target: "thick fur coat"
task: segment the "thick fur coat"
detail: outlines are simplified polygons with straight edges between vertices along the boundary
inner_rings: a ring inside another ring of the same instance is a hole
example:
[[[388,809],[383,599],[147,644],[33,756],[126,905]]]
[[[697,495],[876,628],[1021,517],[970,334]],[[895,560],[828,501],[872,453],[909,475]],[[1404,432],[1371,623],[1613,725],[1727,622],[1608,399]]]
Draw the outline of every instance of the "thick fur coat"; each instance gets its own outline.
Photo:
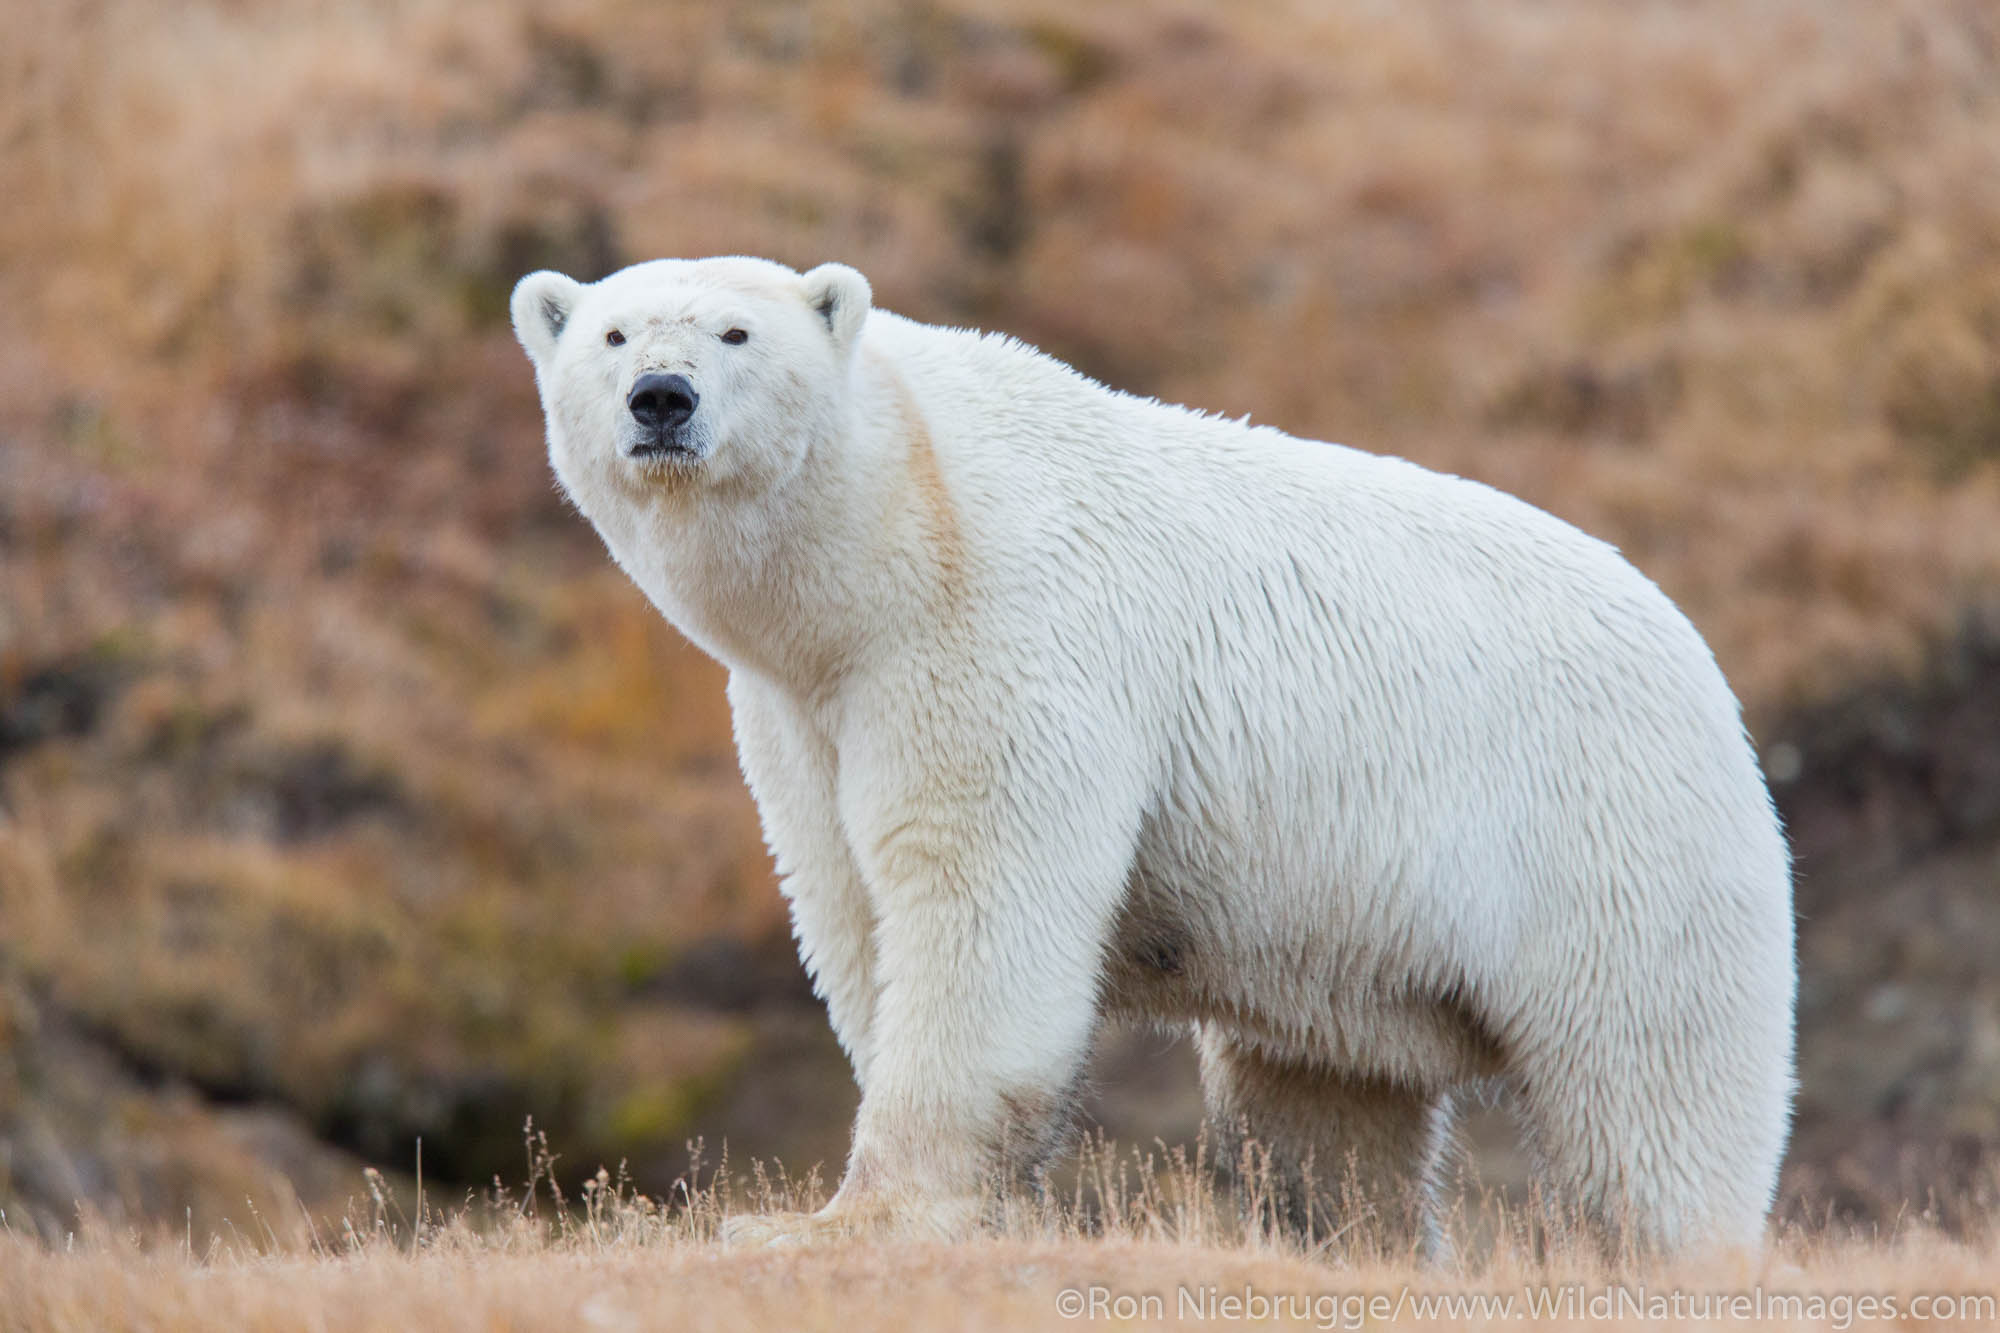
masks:
[[[591,286],[537,272],[514,293],[515,327],[537,370],[555,475],[625,571],[673,623],[726,666],[742,762],[779,867],[802,953],[863,1091],[846,1179],[824,1213],[741,1223],[737,1235],[795,1236],[881,1225],[955,1234],[973,1225],[995,1169],[1046,1158],[1102,1015],[1118,1012],[1194,1030],[1211,1110],[1277,1152],[1298,1210],[1374,1208],[1385,1225],[1423,1232],[1458,1094],[1497,1087],[1513,1101],[1548,1187],[1606,1233],[1662,1248],[1758,1241],[1774,1188],[1792,1093],[1793,937],[1788,853],[1731,691],[1690,622],[1613,548],[1497,490],[1395,460],[1119,394],[1008,338],[921,325],[876,309],[859,273],[737,259],[641,263]]]

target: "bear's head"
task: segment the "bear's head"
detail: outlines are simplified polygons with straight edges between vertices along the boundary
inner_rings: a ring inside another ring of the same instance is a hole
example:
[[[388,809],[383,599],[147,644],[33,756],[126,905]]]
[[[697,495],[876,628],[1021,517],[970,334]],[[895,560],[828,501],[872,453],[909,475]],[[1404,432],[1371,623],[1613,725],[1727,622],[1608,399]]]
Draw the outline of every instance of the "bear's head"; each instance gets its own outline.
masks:
[[[587,509],[604,487],[631,497],[653,491],[774,486],[796,472],[817,441],[842,427],[852,357],[872,301],[869,283],[854,269],[830,262],[803,274],[767,260],[735,258],[660,260],[634,265],[588,285],[552,271],[533,272],[519,281],[510,300],[513,328],[534,365],[546,419],[550,458],[561,482]]]

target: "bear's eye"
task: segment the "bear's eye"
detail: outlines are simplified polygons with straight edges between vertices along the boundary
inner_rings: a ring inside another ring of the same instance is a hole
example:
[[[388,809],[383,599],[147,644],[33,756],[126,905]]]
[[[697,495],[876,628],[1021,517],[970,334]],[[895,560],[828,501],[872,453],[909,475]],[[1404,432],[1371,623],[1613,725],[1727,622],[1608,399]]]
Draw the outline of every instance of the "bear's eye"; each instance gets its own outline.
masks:
[[[746,342],[749,336],[747,332],[740,328],[732,328],[721,335],[721,340],[727,344],[734,345],[740,345]]]
[[[608,345],[614,347],[623,345],[626,340],[622,332],[616,329],[611,329],[605,336],[605,340]]]

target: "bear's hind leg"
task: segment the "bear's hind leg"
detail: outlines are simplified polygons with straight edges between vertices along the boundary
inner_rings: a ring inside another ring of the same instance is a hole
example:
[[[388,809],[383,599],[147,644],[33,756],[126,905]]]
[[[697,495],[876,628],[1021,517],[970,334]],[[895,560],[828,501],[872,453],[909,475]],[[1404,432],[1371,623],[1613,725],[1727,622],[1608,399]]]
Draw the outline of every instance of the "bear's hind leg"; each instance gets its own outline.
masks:
[[[1526,1139],[1560,1216],[1550,1219],[1612,1257],[1633,1253],[1671,1253],[1714,1245],[1755,1249],[1761,1244],[1784,1143],[1791,1066],[1788,1012],[1738,1011],[1735,1029],[1710,1021],[1700,1003],[1688,1003],[1678,1014],[1664,1001],[1644,1016],[1604,1022],[1592,1039],[1524,1050],[1514,1078]]]
[[[1344,1076],[1308,1063],[1274,1058],[1210,1025],[1199,1033],[1202,1082],[1209,1116],[1225,1133],[1246,1135],[1268,1159],[1268,1192],[1281,1220],[1301,1237],[1320,1242],[1336,1236],[1373,1240],[1387,1254],[1416,1252],[1433,1261],[1444,1256],[1444,1242],[1437,1215],[1436,1191],[1450,1139],[1454,1108],[1448,1094],[1418,1092],[1389,1083]]]

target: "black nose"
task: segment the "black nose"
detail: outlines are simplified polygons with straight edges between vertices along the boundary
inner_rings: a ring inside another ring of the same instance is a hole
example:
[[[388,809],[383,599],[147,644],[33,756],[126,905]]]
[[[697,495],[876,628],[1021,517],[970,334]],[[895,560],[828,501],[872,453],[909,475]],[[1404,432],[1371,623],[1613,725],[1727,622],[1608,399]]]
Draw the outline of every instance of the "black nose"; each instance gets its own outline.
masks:
[[[627,396],[628,408],[635,419],[642,425],[654,430],[678,428],[694,414],[699,398],[685,375],[653,372],[640,376]]]

